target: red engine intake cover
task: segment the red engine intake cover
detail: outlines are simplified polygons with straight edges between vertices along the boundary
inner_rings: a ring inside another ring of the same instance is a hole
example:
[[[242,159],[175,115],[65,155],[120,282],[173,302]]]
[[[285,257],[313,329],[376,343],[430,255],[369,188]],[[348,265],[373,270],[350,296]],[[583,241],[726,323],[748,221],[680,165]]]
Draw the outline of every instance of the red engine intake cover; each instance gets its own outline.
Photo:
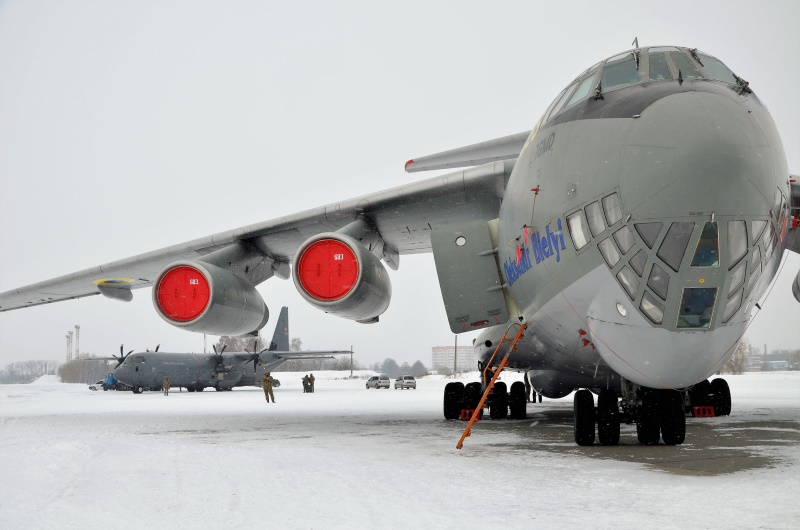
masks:
[[[337,240],[325,239],[311,244],[303,253],[297,266],[297,274],[303,288],[311,296],[322,301],[331,301],[340,299],[353,289],[358,278],[359,264],[353,251],[345,244]]]
[[[210,298],[210,289],[209,282],[199,270],[188,266],[178,266],[165,273],[156,288],[158,304],[165,315],[170,319],[181,322],[191,321],[201,315],[208,305]]]

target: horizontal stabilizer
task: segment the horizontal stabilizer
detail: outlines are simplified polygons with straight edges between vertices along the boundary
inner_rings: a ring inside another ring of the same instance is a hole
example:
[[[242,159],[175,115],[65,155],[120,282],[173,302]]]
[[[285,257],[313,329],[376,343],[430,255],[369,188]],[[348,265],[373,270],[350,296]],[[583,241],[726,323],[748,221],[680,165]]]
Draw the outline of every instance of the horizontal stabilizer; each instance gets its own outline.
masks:
[[[475,166],[495,161],[514,159],[518,157],[526,141],[530,135],[531,131],[527,131],[512,135],[459,148],[410,160],[405,165],[405,171],[414,172],[452,168]]]

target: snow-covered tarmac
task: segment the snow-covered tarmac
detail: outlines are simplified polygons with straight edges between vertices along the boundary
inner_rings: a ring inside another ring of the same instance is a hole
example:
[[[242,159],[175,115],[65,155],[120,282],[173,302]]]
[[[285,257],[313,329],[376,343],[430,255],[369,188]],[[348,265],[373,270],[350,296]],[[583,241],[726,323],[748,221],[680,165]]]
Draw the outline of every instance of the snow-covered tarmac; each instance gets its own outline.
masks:
[[[365,390],[363,381],[317,379],[315,394],[302,394],[299,374],[281,374],[276,404],[267,404],[260,389],[237,389],[232,392],[170,393],[90,392],[84,384],[0,385],[0,528],[202,528],[253,525],[268,528],[800,528],[800,372],[728,376],[734,400],[731,417],[688,420],[686,444],[676,447],[635,445],[635,428],[625,425],[619,447],[576,447],[571,441],[571,398],[529,405],[527,421],[479,421],[461,451],[454,449],[465,423],[441,419],[442,379],[419,379],[418,390]],[[516,375],[503,375],[509,383]]]

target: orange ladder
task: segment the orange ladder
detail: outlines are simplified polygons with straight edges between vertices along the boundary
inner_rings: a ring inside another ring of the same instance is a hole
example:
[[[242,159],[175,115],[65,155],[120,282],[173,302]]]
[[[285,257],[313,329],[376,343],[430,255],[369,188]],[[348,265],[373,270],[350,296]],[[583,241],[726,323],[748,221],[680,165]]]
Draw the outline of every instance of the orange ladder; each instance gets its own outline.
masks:
[[[516,351],[517,342],[523,338],[523,334],[527,327],[527,324],[512,323],[505,332],[503,337],[497,346],[488,362],[485,364],[485,368],[481,375],[482,380],[485,384],[486,371],[491,367],[494,360],[501,347],[505,343],[510,342],[511,346],[504,356],[490,381],[486,385],[486,389],[482,397],[474,411],[456,447],[458,449],[462,449],[465,438],[469,436],[473,424],[479,419],[485,402],[488,396],[493,390],[495,383],[501,372],[506,365],[510,354]],[[519,328],[513,339],[508,339],[508,333],[515,325]]]

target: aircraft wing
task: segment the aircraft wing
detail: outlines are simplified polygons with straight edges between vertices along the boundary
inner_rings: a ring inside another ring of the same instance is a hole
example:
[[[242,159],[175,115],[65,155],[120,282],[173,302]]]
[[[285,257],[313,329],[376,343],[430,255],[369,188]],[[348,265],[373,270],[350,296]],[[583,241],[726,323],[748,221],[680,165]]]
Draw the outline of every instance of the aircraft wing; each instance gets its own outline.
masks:
[[[382,245],[382,258],[393,270],[399,266],[399,254],[431,252],[431,231],[460,225],[468,221],[493,219],[497,217],[506,184],[515,160],[500,160],[491,163],[408,184],[384,191],[319,207],[295,214],[251,225],[119,260],[9,291],[0,294],[0,312],[100,294],[116,299],[130,301],[134,289],[151,286],[167,265],[181,260],[223,262],[234,272],[254,286],[274,275],[284,278],[289,277],[289,267],[298,248],[310,237],[320,233],[337,231],[359,219],[375,229],[381,241],[369,243]]]

